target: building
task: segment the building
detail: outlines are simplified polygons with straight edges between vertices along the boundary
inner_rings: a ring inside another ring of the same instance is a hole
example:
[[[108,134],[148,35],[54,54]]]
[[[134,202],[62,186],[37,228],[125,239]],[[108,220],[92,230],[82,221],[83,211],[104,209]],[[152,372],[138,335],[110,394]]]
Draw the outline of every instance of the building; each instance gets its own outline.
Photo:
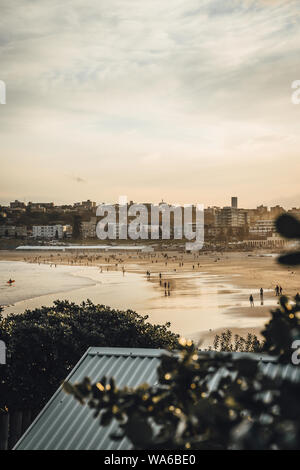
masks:
[[[12,202],[10,202],[10,208],[13,209],[24,209],[26,208],[26,204],[23,202],[16,200]]]
[[[232,197],[231,200],[231,206],[233,209],[237,209],[238,207],[238,197]]]
[[[94,419],[94,410],[82,405],[72,396],[66,394],[61,386],[14,447],[15,450],[132,450],[132,443],[125,437],[119,440],[110,437],[120,431],[116,419],[107,426],[99,425],[99,419]],[[165,354],[172,354],[159,349],[90,347],[66,379],[66,382],[74,383],[82,381],[85,377],[89,377],[93,384],[105,376],[108,380],[113,377],[118,388],[128,387],[135,388],[144,383],[148,383],[151,387],[157,383],[157,369],[160,363],[160,355]],[[291,364],[278,364],[276,358],[262,354],[247,353],[226,353],[210,351],[212,352],[198,352],[211,357],[212,363],[219,357],[223,359],[227,357],[238,359],[248,358],[250,354],[253,360],[259,362],[260,374],[269,380],[278,380],[283,377],[287,380],[294,382],[300,382],[300,368]],[[219,385],[230,373],[226,367],[219,367],[210,373],[210,380],[208,384],[208,393],[216,393]],[[264,397],[268,400],[268,391]]]
[[[53,202],[41,203],[40,202],[36,203],[32,202],[28,202],[28,206],[31,210],[52,209],[54,208],[54,204]]]
[[[96,232],[97,218],[95,217],[93,217],[89,220],[91,221],[82,221],[80,231],[81,229],[81,236],[83,239],[87,239],[96,238]]]
[[[77,450],[89,449],[94,450],[108,449],[115,450],[127,450],[132,448],[131,443],[125,438],[119,441],[113,441],[110,437],[111,433],[119,430],[116,421],[107,427],[99,426],[99,421],[93,418],[93,411],[80,405],[73,397],[68,395],[60,388],[39,415],[15,447],[16,450],[31,449],[53,449],[60,450],[64,449]],[[146,382],[152,386],[157,380],[157,369],[162,351],[157,349],[107,348],[90,347],[65,381],[76,383],[88,375],[93,382],[104,376],[114,378],[118,387],[135,387]]]
[[[17,238],[26,238],[27,236],[27,227],[22,225],[22,226],[9,225],[5,224],[4,225],[0,225],[0,237]]]
[[[32,227],[32,234],[34,238],[49,239],[61,239],[65,238],[71,234],[72,230],[71,226],[69,225],[63,225],[59,224],[57,225],[51,225],[37,226],[37,225]]]
[[[249,224],[249,220],[248,211],[238,208],[238,198],[235,196],[231,198],[231,206],[226,206],[222,208],[216,207],[209,207],[204,211],[205,217],[205,225],[208,226],[208,225],[216,227],[231,228],[245,228]]]
[[[276,232],[275,221],[276,220],[257,220],[254,224],[250,224],[249,231],[249,235],[253,234],[261,236],[266,236],[272,234]]]
[[[223,227],[245,227],[248,223],[248,214],[246,210],[229,207],[225,207],[221,209],[216,213],[216,226]]]
[[[243,242],[244,246],[254,248],[266,248],[270,249],[279,248],[288,248],[293,246],[293,242],[292,242],[281,237],[275,234],[271,236],[263,239],[252,239],[246,240]]]
[[[80,202],[74,204],[74,207],[79,208],[77,209],[91,210],[96,208],[96,202],[90,201],[92,200],[89,200]]]
[[[291,209],[288,212],[289,214],[293,216],[299,220],[300,220],[300,208],[297,208],[295,207]]]
[[[212,206],[214,207],[209,207],[205,209],[204,210],[204,220],[205,226],[215,226],[216,224],[216,215],[221,209],[218,207]]]
[[[285,209],[282,207],[278,205],[275,206],[270,208],[270,216],[272,219],[276,219],[277,218],[284,213],[285,213]]]

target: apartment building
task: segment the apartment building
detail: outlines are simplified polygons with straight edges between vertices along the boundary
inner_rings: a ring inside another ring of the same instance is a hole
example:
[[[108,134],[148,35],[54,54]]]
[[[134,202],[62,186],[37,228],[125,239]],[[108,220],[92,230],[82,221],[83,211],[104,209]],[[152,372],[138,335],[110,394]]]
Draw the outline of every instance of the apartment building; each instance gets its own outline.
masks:
[[[65,238],[71,234],[72,232],[72,227],[69,225],[64,225],[58,224],[56,225],[37,225],[32,227],[32,233],[34,238],[49,239],[61,239]]]
[[[276,233],[275,220],[257,220],[255,223],[250,225],[249,230],[249,234],[252,234],[266,236],[270,234]]]
[[[27,237],[27,227],[25,226],[21,226],[2,224],[4,225],[0,225],[0,237],[19,238],[23,238]]]
[[[82,221],[81,224],[81,236],[83,239],[87,239],[96,238],[96,229],[97,219],[96,217],[92,217],[89,221]]]
[[[249,222],[248,218],[248,214],[246,210],[240,209],[233,207],[225,207],[216,212],[216,227],[242,227],[246,226]]]

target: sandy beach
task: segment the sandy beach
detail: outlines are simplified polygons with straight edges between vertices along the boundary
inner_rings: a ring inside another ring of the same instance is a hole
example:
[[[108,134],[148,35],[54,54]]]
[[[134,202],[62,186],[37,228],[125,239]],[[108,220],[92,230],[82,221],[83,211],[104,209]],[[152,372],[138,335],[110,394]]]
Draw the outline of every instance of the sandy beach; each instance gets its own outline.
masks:
[[[190,254],[177,252],[135,253],[117,252],[113,253],[35,252],[0,251],[0,261],[5,262],[6,268],[2,262],[2,271],[10,278],[9,267],[17,262],[26,268],[27,275],[38,268],[45,271],[36,271],[36,276],[40,276],[41,291],[37,280],[34,295],[30,295],[30,288],[27,299],[14,298],[14,306],[4,310],[9,312],[22,310],[51,302],[57,298],[69,298],[74,301],[86,300],[88,294],[92,300],[123,309],[131,308],[142,314],[149,314],[149,321],[156,323],[172,322],[172,330],[197,340],[204,339],[205,343],[211,343],[215,334],[229,328],[235,333],[244,335],[249,332],[258,334],[269,317],[269,311],[277,302],[274,291],[277,284],[283,288],[283,293],[293,297],[300,289],[300,270],[284,268],[276,263],[276,255],[269,253],[208,253]],[[264,290],[264,302],[261,306],[259,290],[262,286]],[[249,299],[250,292],[254,297],[254,307],[250,308]],[[47,276],[52,282],[42,282],[42,276]],[[53,278],[60,286],[53,285]],[[0,296],[0,303],[4,303]],[[42,284],[48,287],[42,288]]]

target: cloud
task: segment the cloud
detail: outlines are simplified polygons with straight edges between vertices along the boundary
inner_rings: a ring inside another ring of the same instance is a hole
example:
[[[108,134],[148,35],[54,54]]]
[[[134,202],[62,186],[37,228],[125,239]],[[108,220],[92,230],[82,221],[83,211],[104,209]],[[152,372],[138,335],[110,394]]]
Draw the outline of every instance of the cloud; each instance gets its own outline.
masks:
[[[268,174],[271,158],[292,170],[299,146],[299,106],[291,106],[291,82],[299,77],[299,70],[300,10],[298,1],[228,0],[174,0],[170,2],[139,0],[111,0],[105,3],[94,0],[76,0],[61,2],[57,0],[12,0],[1,6],[0,31],[1,79],[7,83],[7,105],[0,107],[0,140],[3,163],[1,198],[5,200],[19,191],[27,195],[34,186],[35,194],[53,199],[52,171],[55,179],[55,196],[62,201],[71,198],[72,181],[66,183],[64,176],[71,166],[75,174],[85,174],[94,199],[117,199],[119,187],[130,197],[130,188],[139,187],[133,197],[154,199],[161,189],[168,198],[176,200],[183,174],[191,174],[188,197],[198,198],[200,180],[206,180],[205,203],[216,203],[223,200],[228,192],[239,190],[245,165],[257,164],[263,173]],[[256,199],[273,198],[278,190],[295,194],[296,188],[287,184],[288,177],[276,173],[272,178],[272,189],[252,181],[252,189],[245,197],[249,204],[255,204]],[[214,188],[216,178],[208,168],[223,169],[222,187]],[[238,162],[244,163],[239,172],[232,181],[232,168]],[[83,185],[79,185],[76,198],[85,198]],[[138,182],[153,181],[153,192],[146,183],[144,190]],[[167,180],[171,170],[172,181]]]

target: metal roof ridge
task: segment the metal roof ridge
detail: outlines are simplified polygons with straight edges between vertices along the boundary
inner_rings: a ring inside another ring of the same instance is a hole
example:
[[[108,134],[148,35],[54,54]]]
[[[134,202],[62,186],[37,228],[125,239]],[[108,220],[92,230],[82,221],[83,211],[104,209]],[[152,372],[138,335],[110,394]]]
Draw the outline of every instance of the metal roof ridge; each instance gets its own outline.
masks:
[[[86,355],[95,356],[115,356],[138,357],[159,357],[164,354],[171,354],[167,350],[163,349],[141,348],[133,348],[135,347],[130,348],[108,347],[90,347],[87,351]]]

